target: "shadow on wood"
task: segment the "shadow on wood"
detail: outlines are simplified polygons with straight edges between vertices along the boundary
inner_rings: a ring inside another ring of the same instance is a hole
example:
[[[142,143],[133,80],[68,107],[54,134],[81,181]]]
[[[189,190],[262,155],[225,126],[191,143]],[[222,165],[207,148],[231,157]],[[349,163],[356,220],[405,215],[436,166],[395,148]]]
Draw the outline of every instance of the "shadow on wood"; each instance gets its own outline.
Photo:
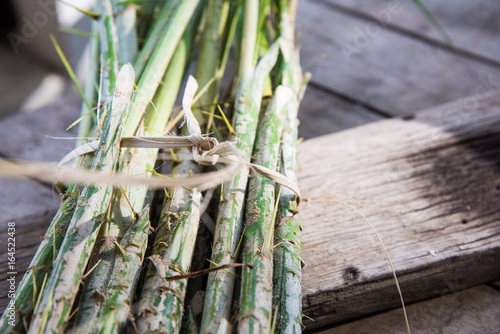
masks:
[[[329,202],[316,202],[330,199],[349,203],[362,211],[377,229],[388,250],[398,275],[405,301],[409,303],[457,291],[475,285],[500,278],[500,213],[497,208],[500,197],[500,93],[461,100],[421,112],[412,120],[391,119],[307,141],[299,146],[299,184],[306,200],[299,211],[304,225],[304,244],[303,257],[306,264],[303,275],[304,313],[315,321],[306,321],[307,330],[360,317],[385,310],[400,307],[400,301],[388,262],[376,237],[368,225],[356,212],[340,204]]]

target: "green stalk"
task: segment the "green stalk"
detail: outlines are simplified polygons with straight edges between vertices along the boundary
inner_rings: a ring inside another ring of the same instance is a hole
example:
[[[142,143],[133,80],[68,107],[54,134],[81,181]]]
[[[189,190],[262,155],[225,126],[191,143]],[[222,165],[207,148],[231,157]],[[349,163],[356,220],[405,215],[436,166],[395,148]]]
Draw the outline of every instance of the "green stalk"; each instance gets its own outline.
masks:
[[[253,171],[249,183],[249,190],[246,208],[245,221],[245,230],[242,257],[245,264],[249,264],[253,268],[243,267],[242,276],[240,307],[240,318],[238,328],[239,332],[246,333],[262,333],[271,328],[272,300],[272,275],[273,267],[272,262],[273,246],[272,242],[274,228],[271,224],[275,199],[275,187],[273,182]],[[285,113],[293,93],[290,89],[279,85],[259,125],[255,146],[253,153],[254,158],[253,163],[266,167],[276,171],[279,154],[280,140]]]
[[[201,196],[195,189],[191,195],[185,188],[175,188],[170,197],[166,199],[163,208],[159,227],[151,255],[152,262],[149,266],[136,311],[136,325],[140,332],[167,332],[172,333],[180,331],[187,285],[187,280],[172,282],[164,282],[162,277],[187,273],[190,267],[194,250],[200,215],[199,211]],[[186,177],[192,173],[200,173],[201,167],[192,161],[184,161],[173,167],[173,174],[179,177]],[[194,18],[191,22],[185,37],[191,42],[194,31],[198,26],[198,19]],[[186,52],[183,59],[187,65],[189,59],[189,47],[186,47]],[[180,153],[189,155],[188,149],[182,149]],[[197,14],[201,15],[201,10]]]
[[[192,312],[190,308],[189,307],[188,313],[189,311],[188,319],[186,327],[186,334],[198,334],[200,331],[199,327],[196,321],[195,316]]]
[[[265,80],[275,63],[279,52],[278,45],[274,44],[269,51],[261,60],[254,71],[252,65],[252,60],[242,60],[240,65],[241,77],[235,103],[235,110],[233,118],[233,127],[237,135],[232,137],[243,156],[244,161],[249,162],[253,149]],[[225,183],[218,214],[211,260],[218,265],[226,264],[235,262],[235,253],[242,229],[242,216],[249,169],[243,168],[231,181]],[[230,322],[230,311],[234,287],[234,269],[209,274],[201,327],[201,333],[216,333],[224,318]],[[254,47],[250,47],[248,36],[254,36],[253,45],[255,46],[255,33],[245,33],[247,48],[253,50],[243,54],[245,58],[253,58],[253,51]],[[245,15],[245,20],[258,21],[251,8]],[[244,27],[256,27],[256,23],[252,24],[247,23]],[[246,1],[246,7],[250,3],[257,3],[254,1]]]
[[[147,204],[144,208],[131,223],[129,228],[121,238],[119,243],[114,251],[119,254],[115,260],[113,269],[107,285],[108,290],[104,291],[105,298],[101,313],[93,327],[97,329],[99,333],[118,333],[124,329],[130,312],[130,308],[132,301],[136,285],[140,275],[140,271],[146,250],[150,224],[149,223],[149,207]],[[85,332],[88,333],[91,326],[87,326]]]
[[[297,204],[296,195],[289,189],[283,187],[279,201],[279,221],[276,225],[275,234],[273,285],[273,307],[277,309],[276,325],[277,333],[302,333],[302,323],[301,270],[302,266],[301,249],[302,243],[301,236],[302,228],[301,223],[297,216]],[[278,76],[283,85],[293,89],[294,93],[293,101],[289,105],[286,117],[285,126],[282,137],[281,160],[281,173],[294,182],[297,182],[297,164],[296,153],[297,131],[297,119],[298,105],[301,98],[303,87],[303,80],[299,61],[298,50],[294,49],[294,24],[297,0],[276,0],[280,15],[279,31],[288,55],[281,60],[281,66]]]
[[[146,41],[139,52],[134,64],[135,72],[137,77],[139,78],[143,71],[157,44],[161,37],[174,10],[179,4],[180,0],[167,0],[164,5],[155,21],[155,22],[148,35]]]
[[[63,240],[68,225],[76,205],[78,194],[70,194],[68,198],[64,201],[50,224],[34,257],[31,262],[28,270],[19,284],[14,297],[16,314],[13,324],[9,324],[9,318],[6,310],[2,316],[1,323],[0,332],[4,333],[8,330],[15,332],[22,333],[26,332],[25,324],[29,326],[34,306],[40,295],[40,291],[44,277],[51,273],[52,265],[55,255],[54,250],[57,252]]]
[[[187,279],[172,281],[164,281],[165,277],[189,273],[200,217],[200,205],[201,195],[195,188],[192,192],[184,188],[180,187],[174,189],[169,199],[165,202],[162,212],[158,230],[155,240],[142,292],[138,304],[136,319],[136,325],[140,333],[179,333],[184,309],[184,301],[187,284]],[[173,169],[173,174],[182,177],[192,172],[197,173],[201,172],[199,166],[188,160],[180,162]],[[181,149],[183,153],[188,154],[187,149]]]
[[[219,71],[219,67],[221,62],[221,51],[223,40],[223,35],[228,15],[230,4],[230,0],[208,0],[206,15],[206,21],[202,36],[201,44],[195,72],[195,77],[200,87],[205,87],[212,79],[213,81],[208,88],[205,94],[201,96],[197,104],[199,106],[210,106],[211,116],[215,109],[214,103],[218,102],[220,81],[224,70]],[[194,114],[203,130],[207,124],[207,120],[198,109],[194,109]],[[211,125],[213,116],[208,119],[208,124]]]
[[[118,44],[116,27],[114,23],[114,17],[112,5],[110,0],[101,0],[97,6],[101,17],[99,21],[98,29],[101,43],[100,42],[101,53],[102,71],[101,75],[102,79],[102,85],[100,88],[103,100],[106,104],[113,95],[113,94],[118,72],[118,61],[116,48]]]
[[[275,233],[275,246],[273,254],[274,261],[273,284],[273,307],[277,309],[276,326],[276,333],[301,333],[302,310],[301,277],[302,260],[301,253],[302,242],[301,238],[302,228],[301,223],[296,215],[297,211],[296,195],[289,189],[283,187],[279,202],[279,222],[276,226]],[[296,108],[289,108],[282,137],[282,173],[290,179],[296,182],[296,153],[297,129]]]
[[[135,27],[137,22],[136,11],[136,6],[132,4],[124,8],[120,8],[123,6],[118,6],[120,10],[116,17],[116,25],[118,40],[118,60],[120,64],[134,63],[138,51],[137,36]],[[113,0],[113,4],[119,2],[118,0]]]
[[[89,104],[94,105],[97,98],[96,81],[97,83],[99,75],[98,73],[100,61],[99,58],[99,44],[98,27],[97,23],[93,21],[92,24],[92,37],[90,40],[90,53],[91,59],[89,63],[88,74],[85,84],[84,93]],[[93,134],[93,130],[96,123],[95,118],[95,113],[83,102],[80,115],[80,121],[78,129],[78,138],[76,142],[76,147],[83,145],[87,142],[87,137],[91,137]]]
[[[137,40],[134,26],[135,24],[135,7],[132,5],[125,8],[122,6],[114,6],[119,1],[115,0],[112,0],[112,5],[106,2],[102,5],[106,6],[108,15],[117,11],[116,20],[117,29],[111,28],[106,31],[108,38],[104,38],[108,43],[100,46],[105,52],[105,47],[108,46],[113,50],[116,46],[119,51],[113,51],[116,55],[115,63],[120,62],[128,62],[132,61],[137,50]],[[109,43],[109,31],[115,31],[118,33],[111,36],[113,43],[111,46]],[[91,324],[95,324],[95,321],[88,323]],[[106,53],[102,55],[106,58]]]
[[[147,231],[142,230],[147,220],[137,219],[138,213],[145,208],[151,200],[147,186],[127,187],[117,194],[113,206],[111,219],[107,224],[103,234],[104,241],[108,240],[105,248],[100,255],[99,262],[93,270],[86,285],[76,324],[79,331],[86,332],[92,327],[94,331],[109,332],[115,332],[123,328],[129,315],[130,303],[133,297],[142,261],[146,247],[138,248],[134,245],[147,243]],[[156,136],[163,132],[175,101],[181,83],[191,44],[193,27],[190,27],[179,44],[164,77],[163,83],[155,96],[154,104],[157,108],[150,108],[146,115],[144,123],[137,135]],[[122,171],[127,166],[129,175],[143,175],[150,176],[156,161],[158,149],[129,149],[123,153],[124,157],[132,156],[130,163],[122,161],[121,166]],[[137,232],[134,236],[134,244],[127,243],[125,236],[130,230],[145,231],[141,234]],[[125,258],[141,259],[132,266]],[[119,241],[117,244],[109,240]]]
[[[80,284],[101,224],[108,210],[108,206],[112,196],[113,188],[109,186],[85,186],[81,193],[67,232],[56,260],[54,268],[48,280],[39,305],[29,329],[29,333],[52,332],[61,332],[69,319],[72,306]],[[105,130],[100,141],[100,148],[96,151],[91,170],[96,170],[100,169],[104,172],[113,173],[118,160],[121,136],[120,125],[130,105],[130,100],[133,88],[133,68],[129,65],[125,65],[120,72],[112,104],[112,109],[107,118]]]
[[[172,14],[163,30],[161,35],[143,71],[137,84],[138,92],[134,97],[131,110],[125,123],[124,133],[129,136],[133,135],[137,131],[137,127],[139,123],[151,102],[175,51],[175,49],[181,38],[191,17],[196,9],[199,0],[185,0],[174,6]]]
[[[26,326],[30,325],[34,309],[34,305],[41,295],[42,284],[46,276],[50,275],[54,261],[61,246],[76,205],[82,186],[70,185],[64,197],[60,207],[52,220],[31,262],[28,270],[19,284],[14,297],[16,312],[16,316],[14,326],[10,326],[8,322],[9,318],[5,312],[0,321],[0,332],[6,332],[7,329],[19,333],[23,333],[27,331]],[[91,60],[89,66],[89,74],[84,90],[85,101],[92,103],[96,98],[95,79],[99,65],[99,40],[97,34],[97,24],[93,24],[92,28],[93,32],[93,37],[90,41],[90,50]],[[92,117],[88,116],[90,111],[87,104],[83,101],[81,109],[81,119],[76,147],[83,145],[86,142],[84,138],[92,136],[95,123]],[[91,157],[83,157],[78,164],[88,168],[91,163]]]
[[[259,9],[259,1],[245,1],[242,39],[241,43],[241,57],[240,59],[238,76],[241,78],[247,77],[251,75],[253,70],[255,47],[258,27]]]

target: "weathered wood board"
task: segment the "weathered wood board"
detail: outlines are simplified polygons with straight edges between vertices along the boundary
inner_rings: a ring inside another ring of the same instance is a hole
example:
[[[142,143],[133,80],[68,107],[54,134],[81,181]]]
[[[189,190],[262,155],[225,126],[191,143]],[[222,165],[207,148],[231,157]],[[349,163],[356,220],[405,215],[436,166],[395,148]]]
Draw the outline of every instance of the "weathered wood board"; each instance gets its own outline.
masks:
[[[314,199],[333,199],[350,203],[363,211],[379,231],[393,260],[407,303],[455,291],[500,277],[499,215],[496,204],[499,196],[498,147],[500,120],[500,94],[484,97],[473,97],[419,113],[414,120],[391,119],[306,141],[299,146],[300,180],[305,199],[301,207],[301,216],[304,222],[304,313],[315,319],[314,323],[306,322],[310,329],[380,311],[399,307],[399,301],[389,267],[379,244],[369,227],[356,213],[340,204],[314,202]],[[16,220],[19,249],[15,255],[20,274],[26,269],[57,207],[57,199],[49,189],[32,181],[1,180],[4,189],[11,189],[2,196],[3,221]],[[55,111],[47,109],[36,115],[27,115],[20,118],[46,117]],[[67,124],[60,122],[52,131],[59,133]],[[17,129],[12,122],[2,130]],[[41,151],[54,149],[45,145],[37,147]],[[0,309],[5,307],[7,299],[1,298]],[[21,193],[15,201],[3,201]],[[0,290],[5,291],[5,281],[3,276]],[[28,134],[26,147],[33,145]]]
[[[500,3],[495,0],[470,1],[464,0],[455,0],[451,6],[448,0],[434,0],[428,1],[422,0],[423,5],[429,10],[452,40],[453,47],[459,52],[464,51],[471,55],[476,55],[490,61],[500,64],[500,44],[490,42],[497,39],[500,28],[500,21],[498,17],[500,13]],[[423,14],[412,1],[378,0],[363,1],[341,0],[321,0],[335,5],[337,10],[347,14],[364,17],[383,25],[409,34],[414,37],[420,37],[445,46],[447,42],[442,35]]]
[[[313,87],[308,87],[299,111],[299,136],[307,139],[343,130],[383,119],[385,117],[371,112],[362,106],[358,104],[343,100],[317,88]]]
[[[500,87],[500,68],[455,53],[390,29],[376,25],[372,21],[358,17],[350,16],[340,12],[323,0],[299,1],[297,25],[304,28],[300,42],[302,59],[305,69],[311,64],[312,86],[320,86],[334,94],[356,101],[373,110],[390,115],[404,115],[460,98]]]
[[[363,211],[378,229],[389,250],[401,281],[404,296],[408,303],[456,291],[486,281],[500,278],[499,217],[493,205],[499,200],[498,95],[480,99],[476,97],[417,114],[414,120],[389,120],[305,142],[300,146],[301,186],[307,199],[330,198],[350,203]],[[301,40],[303,66],[314,74],[301,107],[300,135],[309,138],[380,120],[385,116],[414,114],[424,108],[455,99],[500,88],[499,43],[491,43],[498,38],[500,6],[493,0],[483,0],[477,3],[463,1],[424,1],[454,39],[457,50],[446,49],[437,33],[409,2],[397,1],[404,9],[377,31],[370,13],[388,5],[387,1],[324,0],[300,1],[297,26],[305,26]],[[399,307],[399,300],[387,262],[377,241],[367,224],[355,213],[341,204],[304,201],[300,209],[304,222],[304,312],[316,320],[305,324],[311,329],[381,311]],[[74,142],[58,140],[42,136],[68,136],[64,129],[77,118],[79,101],[72,95],[67,99],[36,113],[8,119],[0,123],[0,156],[55,161],[73,148]],[[8,181],[0,179],[0,244],[5,245],[5,222],[16,221],[18,281],[29,263],[59,203],[51,188],[33,181]],[[0,258],[0,291],[7,291],[4,273],[7,260]],[[343,42],[354,45],[357,49],[346,58]],[[7,303],[6,293],[0,296],[0,313]],[[392,313],[400,326],[402,322],[401,310]],[[380,332],[390,332],[392,322],[386,327],[378,327]],[[470,317],[464,316],[453,320],[466,323]],[[476,319],[495,324],[489,317]],[[498,281],[490,285],[498,289]],[[442,326],[437,317],[436,326]]]
[[[441,333],[445,334],[466,333],[497,334],[500,328],[500,292],[482,284],[481,286],[446,295],[426,301],[410,305],[407,308],[411,332],[415,334]],[[354,322],[319,332],[323,334],[362,334],[375,333],[394,334],[407,333],[403,315],[401,310],[394,310]]]
[[[303,242],[303,257],[306,265],[303,276],[304,313],[315,321],[306,321],[307,328],[311,329],[359,317],[400,306],[400,302],[388,262],[374,233],[358,213],[344,205],[324,200],[336,200],[351,204],[366,215],[381,236],[394,264],[406,302],[413,302],[455,291],[496,279],[500,277],[500,170],[500,93],[493,95],[466,99],[418,113],[414,120],[390,119],[306,141],[299,146],[299,183],[304,199],[299,212],[304,225]]]
[[[29,160],[52,162],[57,162],[67,153],[73,149],[75,144],[75,137],[77,134],[77,127],[74,127],[67,131],[66,130],[79,116],[81,100],[76,92],[69,88],[65,97],[55,102],[48,106],[29,113],[23,113],[17,114],[5,119],[0,122],[0,156],[6,158],[24,159]]]
[[[43,192],[36,192],[37,188],[33,187],[29,187],[26,191],[28,193],[33,191],[39,198],[32,198],[32,202],[37,202],[40,207],[38,212],[29,215],[24,211],[24,216],[12,218],[4,222],[2,218],[0,225],[0,244],[2,248],[2,258],[0,258],[0,312],[2,314],[9,301],[8,295],[9,287],[9,282],[6,280],[11,276],[10,272],[16,272],[16,286],[17,286],[28,268],[45,232],[57,209],[52,203],[42,208],[44,201],[43,196]],[[7,222],[11,221],[15,222],[15,236],[16,240],[15,263],[15,270],[9,270],[7,252]],[[45,194],[46,199],[53,194]],[[26,190],[21,187],[19,191]],[[21,199],[21,204],[24,200],[25,199]]]
[[[14,222],[16,243],[15,263],[16,281],[18,283],[29,265],[42,237],[60,204],[60,197],[50,186],[31,180],[13,180],[0,178],[0,244],[3,248],[0,253],[5,255],[0,260],[0,308],[2,313],[8,301],[8,284],[7,265],[8,259],[6,254],[7,244],[7,222]],[[52,137],[67,137],[76,135],[76,128],[69,131],[64,131],[78,116],[79,103],[77,95],[70,93],[67,97],[47,107],[28,114],[17,114],[0,122],[0,157],[42,161],[57,161],[74,147],[74,138],[69,140],[56,139]]]

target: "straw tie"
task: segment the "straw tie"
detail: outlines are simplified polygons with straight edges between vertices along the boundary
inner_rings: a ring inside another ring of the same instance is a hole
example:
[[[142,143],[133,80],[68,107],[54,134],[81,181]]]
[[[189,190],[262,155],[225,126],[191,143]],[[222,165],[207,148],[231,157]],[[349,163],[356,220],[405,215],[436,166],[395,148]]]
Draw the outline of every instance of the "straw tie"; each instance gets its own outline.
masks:
[[[282,174],[265,167],[249,162],[249,158],[243,155],[233,142],[227,141],[220,143],[215,138],[202,135],[201,129],[191,109],[192,104],[198,85],[194,77],[190,76],[186,85],[182,103],[185,114],[185,120],[189,136],[162,136],[158,137],[142,136],[122,137],[121,148],[177,148],[186,147],[192,152],[193,160],[202,165],[212,166],[219,162],[228,163],[228,166],[217,171],[194,175],[187,178],[179,179],[168,177],[164,178],[154,177],[135,177],[118,173],[110,175],[104,173],[76,170],[62,166],[76,157],[96,151],[99,145],[99,140],[94,140],[71,151],[59,162],[57,170],[47,164],[36,164],[14,163],[7,161],[0,160],[0,174],[16,177],[35,177],[42,180],[51,181],[55,179],[66,183],[104,184],[117,186],[122,185],[146,185],[152,188],[172,188],[178,186],[184,186],[197,189],[201,191],[215,187],[235,176],[244,164],[263,176],[292,190],[300,201],[300,191],[296,183],[287,178]]]

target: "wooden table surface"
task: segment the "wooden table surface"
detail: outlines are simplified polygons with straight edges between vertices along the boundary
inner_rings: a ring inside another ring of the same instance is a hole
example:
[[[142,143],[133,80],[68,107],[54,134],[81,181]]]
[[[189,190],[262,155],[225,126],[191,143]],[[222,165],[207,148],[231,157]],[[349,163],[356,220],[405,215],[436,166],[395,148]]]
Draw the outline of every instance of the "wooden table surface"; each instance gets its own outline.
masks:
[[[405,329],[397,292],[384,253],[369,226],[351,209],[335,202],[314,202],[322,198],[349,203],[364,212],[379,232],[393,260],[407,304],[413,332],[496,333],[500,330],[500,285],[494,281],[500,279],[500,212],[498,208],[500,193],[500,137],[500,78],[500,45],[497,41],[500,33],[500,3],[494,0],[468,1],[423,1],[452,39],[451,46],[410,1],[360,0],[303,0],[299,4],[297,24],[301,32],[300,42],[303,67],[312,73],[312,79],[301,106],[299,132],[307,140],[299,146],[300,185],[306,198],[300,210],[304,226],[304,313],[315,321],[305,320],[306,328],[333,333],[402,333]],[[64,129],[78,116],[79,102],[75,94],[69,94],[52,105],[35,113],[15,115],[0,122],[0,157],[56,161],[72,148],[74,143],[47,137],[70,136]],[[59,204],[59,199],[49,185],[30,180],[19,181],[0,179],[0,238],[4,244],[6,222],[16,221],[18,250],[16,266],[19,280]],[[6,259],[0,259],[0,292],[6,290]],[[6,293],[0,294],[0,311],[7,305]]]

